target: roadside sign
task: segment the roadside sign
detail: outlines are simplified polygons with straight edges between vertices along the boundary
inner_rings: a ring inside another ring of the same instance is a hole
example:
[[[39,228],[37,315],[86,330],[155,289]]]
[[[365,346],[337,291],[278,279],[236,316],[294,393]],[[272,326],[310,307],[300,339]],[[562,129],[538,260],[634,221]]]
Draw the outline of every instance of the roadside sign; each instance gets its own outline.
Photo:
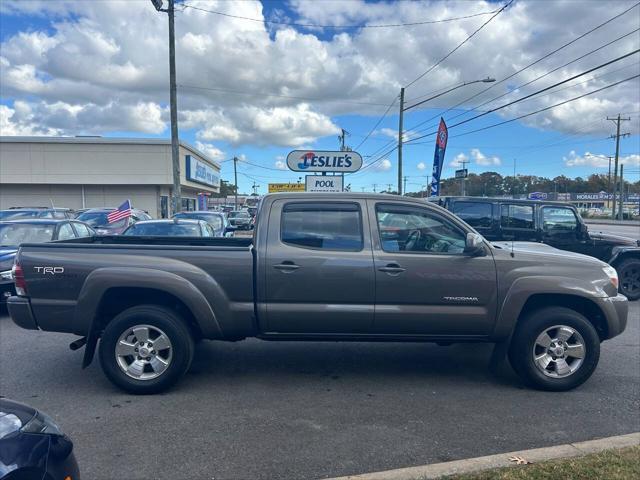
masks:
[[[343,192],[343,178],[339,175],[328,176],[316,175],[306,175],[306,192]]]
[[[351,151],[324,151],[302,150],[294,150],[287,155],[287,165],[290,170],[301,172],[356,172],[362,167],[363,161],[361,156],[357,152]]]
[[[544,192],[532,192],[528,194],[528,198],[530,199],[537,200],[546,200],[548,196],[548,194]]]
[[[468,174],[468,169],[461,169],[455,171],[455,178],[458,179],[463,178],[467,178]]]
[[[305,192],[305,184],[299,183],[268,183],[268,193],[289,192]]]

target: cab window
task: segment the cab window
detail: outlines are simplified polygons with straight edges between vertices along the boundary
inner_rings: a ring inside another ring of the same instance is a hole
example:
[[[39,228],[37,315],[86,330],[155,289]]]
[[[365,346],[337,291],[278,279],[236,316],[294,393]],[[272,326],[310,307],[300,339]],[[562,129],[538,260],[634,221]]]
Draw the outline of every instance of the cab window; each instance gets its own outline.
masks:
[[[471,226],[475,228],[490,228],[492,221],[492,204],[485,202],[460,202],[456,201],[453,205],[452,212]]]
[[[534,207],[529,205],[502,204],[501,209],[501,225],[503,228],[524,229],[534,230]]]
[[[399,206],[395,205],[377,205],[376,212],[381,245],[383,250],[389,252],[433,253],[446,254],[462,254],[465,247],[465,233],[456,226],[438,215],[421,208]]]
[[[58,234],[58,239],[61,240],[76,238],[75,231],[74,233],[73,229],[69,223],[65,223],[60,226]]]
[[[547,232],[556,231],[577,231],[578,222],[574,211],[570,208],[558,207],[544,207],[542,210],[543,230]]]
[[[283,243],[304,248],[340,251],[360,251],[363,247],[363,237],[361,213],[359,204],[343,203],[289,203],[284,206],[281,224],[281,239]]]

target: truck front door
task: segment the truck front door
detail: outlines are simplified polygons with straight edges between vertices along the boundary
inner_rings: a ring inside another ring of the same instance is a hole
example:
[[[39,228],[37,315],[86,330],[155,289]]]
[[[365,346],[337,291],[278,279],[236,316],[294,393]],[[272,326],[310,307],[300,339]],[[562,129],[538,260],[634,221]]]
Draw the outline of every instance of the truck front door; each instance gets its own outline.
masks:
[[[400,334],[482,336],[489,334],[494,325],[496,310],[496,270],[492,255],[473,257],[464,254],[466,232],[453,221],[435,210],[416,205],[389,203],[371,201],[369,205],[376,279],[376,304],[374,327],[376,333]]]
[[[366,204],[363,200],[335,201],[325,201],[296,199],[274,201],[269,215],[264,286],[266,305],[266,328],[268,332],[330,334],[370,332],[373,323],[375,279],[369,234],[368,218],[364,213]]]

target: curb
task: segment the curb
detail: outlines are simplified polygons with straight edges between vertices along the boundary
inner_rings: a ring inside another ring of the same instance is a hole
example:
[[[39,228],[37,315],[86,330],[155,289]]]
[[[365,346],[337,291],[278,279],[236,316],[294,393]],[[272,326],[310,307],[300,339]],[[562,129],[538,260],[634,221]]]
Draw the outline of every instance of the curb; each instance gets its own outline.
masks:
[[[610,437],[587,441],[542,448],[518,451],[454,461],[385,471],[339,477],[329,480],[417,480],[436,479],[450,475],[472,473],[484,470],[496,468],[514,466],[515,462],[508,460],[513,457],[521,457],[530,462],[535,463],[555,459],[577,457],[608,450],[640,445],[640,432]]]

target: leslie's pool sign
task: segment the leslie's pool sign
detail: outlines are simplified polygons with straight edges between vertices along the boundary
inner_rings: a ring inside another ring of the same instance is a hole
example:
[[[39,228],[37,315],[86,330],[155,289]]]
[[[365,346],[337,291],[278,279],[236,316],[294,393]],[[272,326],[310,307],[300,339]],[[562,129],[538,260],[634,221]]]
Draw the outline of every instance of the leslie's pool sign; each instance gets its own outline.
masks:
[[[343,180],[341,175],[306,175],[306,192],[343,192]]]
[[[357,172],[362,166],[362,157],[357,152],[349,151],[324,151],[302,150],[294,150],[287,155],[287,165],[290,170],[301,172]]]

